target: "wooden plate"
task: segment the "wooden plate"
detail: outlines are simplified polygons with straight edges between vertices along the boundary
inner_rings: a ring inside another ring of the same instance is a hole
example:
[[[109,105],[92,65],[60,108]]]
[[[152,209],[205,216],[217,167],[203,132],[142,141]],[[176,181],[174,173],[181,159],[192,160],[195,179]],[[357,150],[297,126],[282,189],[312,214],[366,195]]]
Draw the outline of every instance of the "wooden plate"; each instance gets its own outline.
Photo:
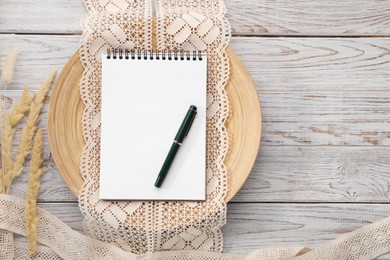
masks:
[[[229,117],[226,125],[229,133],[229,150],[225,162],[229,172],[229,191],[225,199],[226,202],[230,201],[234,195],[238,192],[249,175],[258,153],[261,133],[261,115],[260,104],[254,84],[247,70],[232,50],[228,47],[227,52],[230,58],[231,72],[230,78],[225,88],[229,98]],[[77,51],[66,64],[58,78],[50,100],[48,116],[48,131],[52,154],[55,162],[65,182],[77,197],[84,182],[80,172],[80,157],[85,144],[82,132],[81,122],[84,105],[81,99],[79,89],[79,82],[84,69],[79,59]]]

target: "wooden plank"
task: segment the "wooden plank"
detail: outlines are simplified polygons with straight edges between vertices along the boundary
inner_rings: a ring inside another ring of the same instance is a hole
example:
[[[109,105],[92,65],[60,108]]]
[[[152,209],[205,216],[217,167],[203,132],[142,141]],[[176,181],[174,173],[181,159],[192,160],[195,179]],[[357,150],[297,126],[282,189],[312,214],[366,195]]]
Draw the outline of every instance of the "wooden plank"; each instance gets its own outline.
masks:
[[[355,205],[345,204],[294,204],[276,203],[272,204],[254,203],[229,203],[228,208],[227,224],[222,229],[224,237],[224,252],[242,254],[247,254],[254,250],[262,248],[289,247],[308,247],[315,248],[342,235],[384,218],[390,215],[390,205],[360,204]],[[44,203],[39,205],[75,230],[82,231],[82,217],[77,204],[69,203]]]
[[[21,89],[26,83],[33,89],[37,89],[43,82],[46,77],[55,69],[58,69],[58,74],[66,62],[77,49],[79,45],[80,36],[42,36],[32,35],[22,36],[9,34],[7,35],[0,35],[0,60],[3,61],[10,50],[14,47],[18,48],[20,52],[15,64],[15,68],[13,81],[9,87],[9,89]]]
[[[389,57],[390,51],[390,38],[344,38],[340,39],[332,38],[255,38],[233,38],[231,45],[248,69],[257,87],[262,93],[269,92],[294,92],[301,91],[305,93],[324,91],[357,91],[361,92],[372,91],[389,91],[390,61]]]
[[[370,91],[389,91],[390,73],[390,38],[350,38],[346,39],[324,38],[248,38],[234,37],[231,42],[231,46],[247,67],[260,93],[288,92],[292,93],[301,92],[307,94],[326,91],[335,91],[339,92],[354,91],[365,92]],[[32,85],[39,85],[53,68],[61,69],[69,58],[78,49],[80,37],[74,36],[0,35],[0,61],[12,47],[17,47],[22,51],[18,59],[15,74],[14,87],[28,83]]]
[[[39,195],[38,196],[38,201],[46,202],[48,201],[69,202],[74,202],[78,200],[77,198],[70,190],[66,185],[56,167],[51,157],[48,162],[44,162],[48,168],[48,172],[43,175],[41,179]],[[16,178],[13,183],[11,187],[11,194],[18,197],[22,198],[26,198],[27,184],[27,176],[28,168],[26,168],[21,175]],[[48,152],[48,148],[44,148],[46,153],[47,150]]]
[[[368,2],[363,0],[347,0],[343,1],[333,0],[320,1],[302,0],[294,0],[272,1],[261,0],[255,1],[235,0],[233,1],[225,1],[228,11],[228,18],[232,25],[232,30],[234,34],[247,35],[348,35],[388,35],[390,20],[389,14],[390,8],[389,1],[383,1],[377,0]]]
[[[320,64],[320,59],[312,63],[318,69],[305,64],[300,72],[303,76],[312,77],[306,88],[294,88],[299,84],[292,78],[282,79],[272,78],[279,83],[262,84],[262,80],[267,79],[267,75],[257,72],[254,77],[260,91],[263,114],[263,139],[260,156],[248,183],[235,200],[242,201],[349,201],[356,195],[344,194],[346,189],[357,190],[358,197],[354,201],[367,202],[385,202],[389,200],[380,189],[386,190],[389,184],[385,177],[389,170],[389,166],[384,159],[388,151],[386,147],[348,147],[352,146],[368,146],[389,145],[389,110],[388,83],[390,79],[385,71],[389,64],[381,58],[375,62],[375,57],[386,56],[386,39],[354,39],[349,42],[344,40],[334,39],[335,45],[340,46],[344,43],[357,47],[362,42],[374,41],[378,48],[362,60],[370,60],[377,67],[381,67],[375,74],[369,65],[364,69],[359,66],[348,65],[346,70],[341,71],[342,66],[330,62],[322,67],[316,64]],[[32,89],[36,89],[53,68],[61,68],[78,46],[79,36],[22,36],[0,35],[0,58],[4,57],[11,46],[18,46],[22,51],[17,62],[14,81],[10,89],[18,89],[25,83],[31,83]],[[278,68],[277,62],[266,56],[274,41],[276,46],[282,42],[278,39],[258,38],[260,39],[237,38],[232,42],[237,52],[251,69],[255,72],[269,63],[276,73],[278,69],[289,68],[293,76],[294,61],[299,66],[300,62],[309,58],[291,59],[286,61],[280,54],[281,61]],[[41,200],[75,201],[75,197],[69,191],[61,179],[50,156],[50,151],[45,133],[45,155],[50,171],[43,178]],[[349,157],[355,158],[355,167],[362,170],[364,175],[350,173],[348,181],[344,180],[345,184],[339,184],[336,177],[328,178],[338,172],[336,165],[330,166],[329,162],[336,161],[340,152],[344,155],[342,161],[348,162]],[[324,81],[319,77],[310,76],[319,69],[325,72],[332,70],[342,83]],[[383,82],[376,82],[372,86],[363,80],[357,80],[354,86],[348,89],[342,82],[353,81],[360,73],[371,79],[384,78]],[[25,183],[22,176],[13,187],[13,193],[24,197]],[[320,45],[331,40],[323,39],[307,38],[306,43]],[[48,98],[45,105],[41,125],[45,127]],[[312,169],[317,172],[312,178],[302,184],[298,181],[310,176]],[[285,39],[285,45],[293,44],[302,39]],[[373,177],[367,185],[361,177],[367,175]],[[349,145],[346,147],[322,147],[322,145]],[[262,52],[251,54],[248,50],[258,50],[263,46]],[[272,181],[271,187],[263,188],[273,178],[279,178]],[[301,55],[316,56],[312,53],[303,51]],[[328,186],[335,183],[340,186],[334,188]],[[290,161],[279,161],[286,156]],[[280,82],[288,86],[277,87]],[[330,160],[320,162],[322,157]],[[306,152],[301,153],[296,149],[302,149]],[[297,167],[294,173],[289,172]],[[267,146],[282,146],[277,148]],[[258,44],[264,41],[264,45]],[[294,147],[282,147],[287,145]],[[349,66],[353,67],[348,71]],[[334,193],[338,189],[342,190]]]
[[[40,0],[36,1],[20,0],[16,1],[10,0],[0,1],[0,32],[15,33],[68,33],[72,34],[77,33],[81,33],[80,21],[87,13],[82,0],[62,0],[50,1]]]
[[[289,0],[275,1],[264,1],[226,0],[227,15],[232,27],[232,33],[238,35],[390,35],[390,18],[388,14],[390,10],[389,0],[376,0],[367,2],[363,0],[352,0],[340,1],[336,0],[316,1],[305,0],[293,1]],[[0,32],[36,33],[81,33],[80,20],[87,15],[82,0],[45,1],[43,0],[33,1],[21,0],[17,1],[9,0],[3,0],[0,4]]]
[[[248,179],[237,195],[233,198],[233,202],[355,202],[373,202],[390,203],[390,162],[388,158],[390,147],[361,147],[339,146],[272,146],[262,145],[256,162]]]
[[[263,143],[271,145],[390,145],[390,120],[389,116],[390,112],[390,96],[383,92],[374,92],[358,93],[347,91],[343,92],[327,92],[302,94],[300,93],[260,93],[260,97],[262,109],[263,131]]]
[[[263,128],[262,145],[298,145],[302,146],[313,145],[339,145],[362,146],[386,146],[390,145],[390,120],[388,116],[390,113],[390,97],[380,92],[376,92],[364,94],[347,92],[343,93],[325,93],[310,95],[295,93],[270,93],[260,94],[263,117]],[[42,120],[40,126],[44,128],[47,121],[48,102],[47,100],[43,109]],[[46,140],[46,131],[44,131],[45,142]],[[44,145],[49,145],[46,141]]]
[[[296,145],[300,146],[317,145],[322,145],[327,146],[331,145],[340,146],[389,146],[390,142],[389,121],[383,115],[383,121],[380,120],[364,122],[364,116],[356,116],[355,121],[350,123],[346,122],[340,117],[336,115],[330,119],[330,121],[340,119],[340,123],[326,121],[320,111],[315,115],[305,117],[302,113],[291,117],[302,117],[301,122],[288,121],[288,116],[284,117],[282,122],[279,122],[263,120],[263,133],[262,137],[263,145]],[[263,115],[267,112],[267,105],[262,105]],[[286,106],[281,109],[285,111],[290,108]],[[333,104],[329,102],[329,107]],[[349,108],[345,107],[346,111]]]
[[[354,147],[342,146],[338,147],[308,146],[271,146],[263,145],[260,149],[259,156],[248,179],[237,195],[233,198],[233,202],[329,202],[390,203],[390,163],[388,159],[390,147]],[[77,199],[70,191],[62,179],[52,159],[48,158],[46,163],[50,170],[42,178],[39,200],[43,202],[52,201],[76,201]],[[12,188],[12,194],[24,198],[26,189],[27,177],[26,172],[17,178]],[[45,147],[45,155],[49,148]]]
[[[233,252],[246,254],[257,248],[284,247],[298,247],[303,246],[315,248],[335,239],[342,234],[347,233],[386,217],[390,215],[390,205],[378,205],[364,204],[360,205],[340,204],[269,204],[229,204],[227,223],[222,230],[224,237],[224,247],[227,252]]]

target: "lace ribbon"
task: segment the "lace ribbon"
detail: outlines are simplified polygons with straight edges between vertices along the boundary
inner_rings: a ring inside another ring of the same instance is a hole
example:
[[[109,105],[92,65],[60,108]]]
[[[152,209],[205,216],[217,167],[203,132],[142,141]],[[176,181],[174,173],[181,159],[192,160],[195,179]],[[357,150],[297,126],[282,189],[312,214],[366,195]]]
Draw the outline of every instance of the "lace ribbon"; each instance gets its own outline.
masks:
[[[306,260],[356,260],[371,259],[390,251],[390,217],[384,219],[342,236],[317,249],[306,253],[300,256],[295,256],[307,251],[300,248],[286,248],[264,249],[258,250],[247,256],[197,251],[173,251],[161,252],[143,255],[137,255],[123,250],[111,244],[103,242],[81,234],[73,230],[63,222],[44,210],[38,208],[38,223],[37,227],[38,237],[38,242],[45,246],[39,246],[37,254],[30,258],[26,244],[18,242],[0,240],[0,256],[8,249],[12,249],[12,255],[3,259],[41,259],[45,260],[60,259],[78,260],[83,259],[98,260],[102,259],[155,260],[215,260],[219,259],[232,260],[285,260],[289,259]],[[26,236],[25,227],[25,208],[23,200],[9,195],[0,195],[0,233],[15,234]]]
[[[225,51],[230,38],[230,27],[225,17],[226,10],[222,0],[192,1],[156,0],[156,18],[157,50],[200,50],[208,54],[207,155],[207,200],[203,202],[111,202],[99,200],[100,122],[101,53],[108,48],[123,48],[147,50],[152,49],[153,31],[152,5],[150,0],[139,1],[127,0],[84,0],[89,13],[83,24],[83,32],[80,57],[85,69],[80,86],[82,99],[86,106],[82,121],[86,145],[81,160],[81,172],[85,182],[80,193],[79,201],[80,209],[85,217],[84,229],[87,234],[102,241],[113,243],[125,250],[139,254],[165,250],[197,250],[218,252],[222,251],[222,235],[220,229],[226,222],[226,206],[224,199],[227,192],[227,173],[224,162],[228,147],[228,136],[224,125],[228,114],[228,100],[224,88],[229,75],[229,61]]]

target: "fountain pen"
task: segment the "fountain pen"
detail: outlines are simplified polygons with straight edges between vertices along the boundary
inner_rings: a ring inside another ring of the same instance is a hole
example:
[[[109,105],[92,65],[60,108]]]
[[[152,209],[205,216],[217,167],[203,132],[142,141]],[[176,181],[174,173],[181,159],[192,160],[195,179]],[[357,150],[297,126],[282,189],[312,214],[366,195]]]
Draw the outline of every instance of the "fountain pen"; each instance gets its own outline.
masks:
[[[180,127],[175,137],[171,147],[164,162],[155,182],[154,186],[158,188],[160,188],[162,185],[167,175],[176,155],[184,139],[187,135],[191,127],[197,113],[197,107],[193,105],[191,105],[188,110]]]

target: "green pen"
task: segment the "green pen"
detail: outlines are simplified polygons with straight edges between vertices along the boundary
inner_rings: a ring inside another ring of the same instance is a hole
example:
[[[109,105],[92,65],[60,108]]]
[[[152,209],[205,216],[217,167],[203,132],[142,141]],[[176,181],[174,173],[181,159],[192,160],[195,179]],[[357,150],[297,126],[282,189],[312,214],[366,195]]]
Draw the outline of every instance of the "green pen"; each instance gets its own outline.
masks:
[[[155,183],[154,186],[158,188],[160,188],[163,182],[166,177],[175,157],[184,139],[187,135],[191,127],[197,113],[197,107],[193,105],[191,105],[175,137],[172,145],[170,149],[159,173]]]

